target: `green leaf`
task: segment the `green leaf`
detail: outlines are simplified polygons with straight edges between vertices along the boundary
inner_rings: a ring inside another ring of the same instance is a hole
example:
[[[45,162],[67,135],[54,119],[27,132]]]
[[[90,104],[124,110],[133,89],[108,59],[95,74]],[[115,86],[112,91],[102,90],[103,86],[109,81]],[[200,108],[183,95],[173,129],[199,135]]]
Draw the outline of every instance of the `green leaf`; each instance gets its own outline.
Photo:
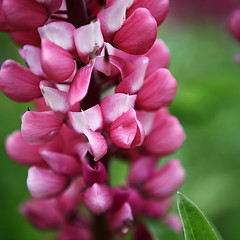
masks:
[[[186,240],[218,240],[222,238],[217,237],[217,236],[215,232],[211,226],[209,222],[197,206],[189,199],[184,195],[180,193],[178,193],[177,200],[178,209],[182,222],[184,231],[184,235]]]
[[[143,224],[145,225],[150,232],[154,240],[182,240],[183,238],[182,236],[178,234],[167,226],[158,220],[150,219],[142,219]]]

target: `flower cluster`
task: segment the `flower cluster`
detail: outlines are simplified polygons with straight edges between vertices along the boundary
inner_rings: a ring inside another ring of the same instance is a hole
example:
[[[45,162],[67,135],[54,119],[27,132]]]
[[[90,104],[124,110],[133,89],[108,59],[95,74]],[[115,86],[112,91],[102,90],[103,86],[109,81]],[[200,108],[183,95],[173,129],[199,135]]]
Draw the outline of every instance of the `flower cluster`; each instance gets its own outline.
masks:
[[[9,32],[14,40],[24,47],[18,52],[26,63],[27,68],[12,60],[8,60],[3,63],[0,73],[0,90],[14,101],[23,102],[35,101],[36,107],[35,111],[28,110],[22,117],[21,131],[16,131],[6,139],[7,154],[16,162],[29,166],[27,186],[33,199],[22,204],[21,211],[32,224],[42,230],[57,230],[57,240],[111,239],[127,234],[133,225],[135,240],[151,238],[144,226],[139,223],[139,217],[160,218],[177,231],[181,229],[177,217],[167,215],[171,202],[172,196],[182,183],[185,177],[185,172],[179,161],[174,159],[159,167],[159,159],[176,152],[185,139],[184,130],[176,117],[172,116],[166,108],[173,100],[177,87],[176,81],[168,69],[170,58],[169,50],[162,40],[156,40],[158,26],[166,17],[169,4],[168,0],[109,0],[105,1],[95,0],[15,0],[0,0],[0,30]],[[120,186],[111,186],[109,180],[109,164],[116,155],[129,163],[130,169],[125,183]]]
[[[232,12],[230,17],[229,18],[229,24],[228,22],[229,29],[233,36],[239,41],[240,41],[240,9],[237,9]],[[240,54],[236,55],[236,61],[239,62],[240,62]]]

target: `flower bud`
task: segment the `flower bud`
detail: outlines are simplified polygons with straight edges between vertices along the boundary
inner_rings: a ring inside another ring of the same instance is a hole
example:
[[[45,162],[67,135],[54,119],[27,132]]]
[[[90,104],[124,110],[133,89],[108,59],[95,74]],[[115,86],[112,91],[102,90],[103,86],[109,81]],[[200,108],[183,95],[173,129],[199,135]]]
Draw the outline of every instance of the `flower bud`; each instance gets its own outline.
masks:
[[[145,195],[152,198],[160,199],[164,199],[169,197],[174,194],[177,189],[181,186],[185,178],[185,172],[181,164],[178,160],[171,160],[155,172],[145,183],[142,187],[142,189]]]
[[[84,193],[84,199],[83,199],[86,206],[90,211],[97,215],[104,213],[111,207],[112,201],[112,197],[110,189],[105,185],[101,185],[97,183],[94,183],[92,187],[88,188]]]
[[[182,144],[185,139],[185,134],[183,129],[177,118],[169,114],[165,109],[160,109],[162,110],[157,111],[151,131],[147,137],[145,139],[143,143],[143,148],[146,152],[155,156],[163,156],[171,154],[178,150],[178,149]]]

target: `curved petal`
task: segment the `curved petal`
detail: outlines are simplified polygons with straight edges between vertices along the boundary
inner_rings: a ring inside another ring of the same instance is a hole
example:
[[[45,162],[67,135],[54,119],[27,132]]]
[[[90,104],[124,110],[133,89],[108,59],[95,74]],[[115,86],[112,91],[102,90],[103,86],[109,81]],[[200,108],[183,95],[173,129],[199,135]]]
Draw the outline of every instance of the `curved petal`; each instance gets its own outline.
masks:
[[[136,104],[137,108],[148,111],[155,111],[161,108],[161,107],[165,107],[169,105],[172,101],[175,96],[175,95],[177,88],[177,83],[174,77],[173,77],[168,69],[160,68],[160,69],[156,71],[152,74],[145,80],[143,85],[142,87],[137,94]]]
[[[38,27],[42,25],[46,22],[47,18],[47,12],[45,7],[41,4],[35,1],[23,0],[6,0],[2,2],[2,10],[4,13],[5,17],[10,25],[21,31],[28,31]]]
[[[36,167],[31,167],[28,171],[27,185],[30,193],[34,198],[39,199],[43,199],[52,197],[56,197],[58,195],[66,188],[67,184],[67,178],[61,175],[55,173],[49,169],[47,169]]]
[[[157,34],[157,24],[155,20],[147,9],[143,8],[137,8],[130,17],[126,20],[121,28],[115,35],[113,41],[115,46],[120,49],[130,54],[140,55],[146,53],[152,46],[156,38]]]
[[[91,62],[87,65],[80,68],[76,74],[71,84],[69,92],[68,100],[70,105],[73,105],[82,100],[87,94],[91,78],[92,70],[93,72],[94,61],[89,61]]]
[[[37,145],[45,143],[53,139],[59,132],[63,122],[62,118],[58,117],[55,113],[51,111],[41,112],[37,112],[27,111],[22,117],[22,124],[21,129],[22,135],[27,142],[34,145]]]
[[[165,44],[163,40],[159,39],[157,39],[150,50],[144,55],[149,58],[149,62],[148,67],[146,73],[146,77],[147,77],[160,68],[168,68],[170,64],[170,52],[168,48]]]
[[[24,60],[31,71],[33,73],[38,76],[45,78],[45,74],[43,72],[40,60],[40,52],[41,52],[40,48],[30,45],[25,45],[23,48],[23,49],[18,50],[18,51],[20,55]]]
[[[169,7],[169,0],[134,0],[133,4],[132,5],[127,11],[127,17],[128,17],[138,8],[142,8],[140,7],[146,8],[149,10],[152,15],[156,20],[158,25],[160,25],[167,15]]]
[[[101,104],[102,113],[103,111],[104,122],[108,125],[112,123],[114,121],[124,113],[126,113],[130,108],[134,108],[135,101],[136,97],[136,95],[130,95],[119,93],[105,97],[102,101]]]
[[[84,128],[84,133],[87,138],[88,139],[90,148],[89,151],[92,156],[94,156],[94,161],[97,161],[101,159],[107,152],[108,148],[107,143],[105,139],[99,132],[95,132],[90,130],[86,128]]]
[[[95,183],[92,187],[87,189],[84,193],[84,197],[83,199],[86,206],[90,211],[97,215],[101,214],[105,212],[111,207],[112,201],[112,197],[110,189],[107,186],[98,184],[99,183]]]
[[[15,101],[24,102],[30,101],[42,95],[39,87],[39,83],[41,79],[35,75],[28,69],[24,67],[18,63],[12,60],[6,60],[2,65],[2,67],[0,73],[0,90],[6,95],[10,98]]]
[[[97,131],[102,129],[103,125],[103,121],[101,107],[98,105],[96,105],[84,111],[78,112],[69,112],[69,116],[71,123],[73,127],[78,133],[82,133],[84,132],[84,128],[87,128],[93,131]]]
[[[30,31],[16,31],[10,32],[10,35],[14,42],[21,46],[28,45],[39,46],[41,42],[39,34],[37,30],[35,29],[34,29]]]
[[[20,131],[16,131],[6,138],[6,150],[8,154],[15,162],[26,165],[33,165],[43,163],[43,159],[40,154],[39,151],[39,146],[33,146],[26,142],[22,136]]]
[[[92,23],[82,26],[74,31],[74,40],[78,54],[80,58],[84,63],[88,63],[89,62],[89,58],[93,58],[95,55],[99,55],[100,52],[103,46],[104,42],[100,27],[100,23],[101,22],[97,21],[94,23]]]
[[[54,172],[65,175],[70,176],[75,176],[80,173],[81,169],[81,164],[75,158],[70,155],[65,154],[46,150],[41,150],[40,153],[43,158],[51,168]]]
[[[75,64],[74,60],[72,56],[68,51],[61,47],[55,44],[47,39],[43,39],[42,41],[41,50],[41,65],[44,72],[48,77],[50,79],[57,82],[62,82],[69,78],[71,76],[75,69]]]
[[[49,11],[51,12],[55,12],[61,7],[63,0],[35,0],[40,3],[41,3],[45,6],[46,6]]]
[[[66,22],[53,22],[51,23],[50,23],[38,28],[39,33],[41,38],[42,39],[46,38],[57,45],[72,53],[76,52],[75,51],[75,47],[73,39],[73,32],[76,28],[70,23]]]

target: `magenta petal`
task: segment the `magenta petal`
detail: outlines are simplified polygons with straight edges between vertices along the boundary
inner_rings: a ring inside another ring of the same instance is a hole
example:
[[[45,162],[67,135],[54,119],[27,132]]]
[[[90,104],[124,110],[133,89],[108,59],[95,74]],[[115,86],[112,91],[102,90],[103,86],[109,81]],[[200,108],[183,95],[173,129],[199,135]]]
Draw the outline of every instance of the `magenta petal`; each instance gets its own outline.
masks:
[[[28,45],[39,46],[41,42],[40,37],[37,30],[35,29],[34,29],[30,31],[16,31],[10,32],[10,35],[14,42],[21,46],[26,45]]]
[[[139,111],[137,111],[137,117],[139,121],[140,121],[143,126],[145,132],[145,136],[149,135],[150,132],[152,128],[154,120],[155,114],[155,112]]]
[[[53,43],[47,39],[43,39],[42,41],[41,58],[41,62],[42,68],[45,74],[52,80],[58,82],[62,82],[69,78],[72,74],[75,68],[75,63],[72,56],[68,51],[57,45]]]
[[[46,6],[49,11],[52,12],[56,12],[61,7],[63,0],[35,0],[40,3],[41,3],[45,6]]]
[[[22,0],[6,0],[2,2],[2,9],[4,13],[5,17],[10,25],[13,26],[19,30],[29,31],[42,25],[46,22],[47,18],[47,12],[44,6],[36,1]]]
[[[157,39],[150,50],[144,55],[149,58],[149,62],[148,67],[146,73],[146,77],[147,77],[158,69],[161,68],[168,68],[170,64],[170,52],[168,48],[165,44],[163,40],[159,39]]]
[[[37,112],[27,111],[22,117],[22,124],[21,131],[24,138],[28,143],[35,145],[37,145],[45,143],[53,139],[59,132],[63,122],[62,118],[58,117],[55,113],[51,111],[41,112]]]
[[[102,116],[101,107],[98,105],[96,105],[84,111],[78,112],[69,112],[69,116],[71,123],[73,127],[78,133],[82,133],[84,132],[84,128],[87,128],[93,131],[101,130],[103,125],[103,120]]]
[[[130,203],[125,202],[121,208],[117,211],[112,214],[109,219],[110,228],[112,232],[120,233],[120,235],[124,235],[128,233],[130,229],[131,225],[133,221],[133,217],[131,208],[129,204]]]
[[[87,189],[84,193],[84,199],[83,199],[86,206],[90,211],[97,215],[104,213],[111,207],[112,201],[112,197],[110,189],[107,186],[98,184],[99,183],[95,183],[92,187]]]
[[[133,213],[133,215],[137,216],[141,216],[153,218],[158,218],[162,217],[166,214],[169,209],[171,205],[171,199],[167,198],[162,201],[151,200],[143,198],[137,191],[132,190],[131,193],[129,200]]]
[[[25,45],[23,48],[23,49],[18,50],[18,51],[20,55],[24,60],[27,64],[27,65],[31,71],[33,73],[38,76],[45,78],[45,74],[43,72],[40,60],[40,52],[41,52],[40,48],[33,46],[29,45]]]
[[[2,65],[2,67],[0,73],[0,90],[6,95],[10,98],[15,101],[24,102],[30,101],[37,97],[41,96],[41,92],[39,88],[39,83],[41,79],[33,74],[30,70],[24,67],[18,63],[12,60],[6,60]]]
[[[59,113],[65,114],[69,109],[68,100],[67,102],[68,95],[66,92],[47,86],[45,86],[45,82],[48,82],[46,81],[41,81],[40,86],[41,91],[45,100],[47,106],[51,109],[56,112],[61,112]]]
[[[175,231],[181,233],[182,233],[183,227],[182,229],[182,225],[180,217],[176,214],[172,214],[168,216],[167,216],[165,220],[164,219],[164,223],[174,230]]]
[[[65,175],[70,176],[75,176],[80,173],[81,169],[81,164],[73,157],[69,155],[61,153],[49,151],[47,150],[43,150],[42,149],[41,154],[43,158],[51,168],[54,172]]]
[[[137,8],[133,13],[124,23],[122,27],[115,35],[113,41],[116,47],[130,54],[140,55],[146,53],[152,46],[156,38],[157,34],[157,24],[155,20],[147,9],[143,8]]]
[[[119,92],[129,94],[133,94],[137,92],[142,86],[143,84],[146,71],[148,64],[149,61],[147,57],[139,57],[134,63],[135,67],[134,71],[130,72],[132,73],[130,74],[121,81],[116,88],[115,92]]]
[[[95,182],[103,184],[107,184],[108,179],[108,175],[106,169],[103,164],[102,162],[98,161],[97,163],[96,161],[96,165],[93,169],[87,162],[83,162],[83,177],[86,184],[89,185],[89,186],[94,184]]]
[[[97,161],[101,159],[107,152],[108,147],[105,139],[99,132],[95,132],[90,130],[86,128],[84,128],[84,133],[87,138],[89,142],[90,147],[89,151],[92,156],[94,156],[94,160]]]
[[[6,150],[8,154],[12,159],[18,163],[26,165],[33,165],[38,164],[43,162],[43,160],[40,154],[39,153],[39,147],[28,144],[23,138],[20,131],[16,131],[6,138]]]
[[[137,120],[136,115],[135,109],[131,109],[122,115],[111,124],[110,131],[110,136],[113,143],[119,147],[129,149],[129,148],[133,148],[141,144],[143,140],[144,136],[144,132],[141,126],[141,123]]]
[[[28,171],[27,185],[30,193],[34,198],[39,199],[54,197],[61,193],[65,188],[67,185],[67,178],[61,175],[55,173],[51,170],[49,169],[45,169],[37,167],[31,167]]]
[[[144,82],[143,86],[137,94],[136,105],[139,109],[150,111],[155,111],[161,108],[161,107],[165,107],[169,105],[172,101],[175,96],[175,95],[177,88],[177,83],[174,77],[173,77],[168,69],[161,68],[155,72],[148,77]]]
[[[145,139],[143,143],[143,146],[144,150],[150,154],[157,156],[163,156],[171,154],[178,150],[179,147],[181,146],[185,139],[185,134],[183,129],[177,118],[169,114],[164,110],[166,109],[161,109],[156,113],[152,129],[150,133]]]
[[[135,101],[136,99],[136,95],[130,95],[119,93],[105,97],[102,101],[101,104],[102,113],[103,111],[104,122],[109,125],[110,124],[124,113],[126,113],[130,108],[134,108]]]
[[[228,25],[231,32],[239,42],[240,40],[240,9],[238,9],[234,10],[231,14],[231,15],[229,19]]]
[[[93,58],[95,55],[99,55],[100,52],[103,46],[104,42],[100,27],[100,23],[101,22],[97,21],[94,23],[92,23],[82,26],[74,31],[74,40],[76,47],[78,53],[80,58],[84,63],[88,63],[89,62],[89,58]]]
[[[73,32],[76,28],[70,23],[66,22],[53,22],[38,28],[38,29],[41,39],[47,38],[50,41],[61,47],[70,52],[73,53],[75,52],[75,47],[73,39]]]
[[[177,189],[181,186],[185,178],[185,171],[181,164],[178,160],[172,160],[170,161],[164,165],[152,175],[143,186],[143,190],[144,192],[147,196],[159,199],[164,199],[169,197],[174,194]]]
[[[78,102],[82,100],[86,95],[87,94],[91,78],[92,70],[93,72],[94,61],[89,61],[91,62],[87,65],[79,69],[74,78],[71,84],[71,87],[70,87],[68,100],[70,105],[73,105]]]
[[[101,28],[105,41],[110,42],[115,32],[119,30],[122,26],[124,22],[126,13],[126,1],[124,0],[119,0],[117,1],[116,1],[110,6],[106,8],[98,14],[97,18],[100,22],[101,24]]]
[[[50,200],[33,200],[26,202],[24,202],[21,206],[20,211],[29,222],[34,226],[39,229],[44,230],[48,230],[55,229],[63,225],[64,223],[64,218],[61,212],[59,211],[58,206],[58,202],[55,198]]]
[[[141,157],[141,158],[136,160],[135,162],[131,164],[131,167],[129,173],[128,181],[130,186],[137,187],[141,186],[152,174],[153,173],[158,159],[153,157]]]
[[[127,10],[127,16],[129,16],[138,8],[142,8],[140,7],[146,8],[149,10],[152,15],[156,20],[158,25],[166,18],[168,12],[169,6],[169,0],[134,0],[134,2],[132,6]]]

